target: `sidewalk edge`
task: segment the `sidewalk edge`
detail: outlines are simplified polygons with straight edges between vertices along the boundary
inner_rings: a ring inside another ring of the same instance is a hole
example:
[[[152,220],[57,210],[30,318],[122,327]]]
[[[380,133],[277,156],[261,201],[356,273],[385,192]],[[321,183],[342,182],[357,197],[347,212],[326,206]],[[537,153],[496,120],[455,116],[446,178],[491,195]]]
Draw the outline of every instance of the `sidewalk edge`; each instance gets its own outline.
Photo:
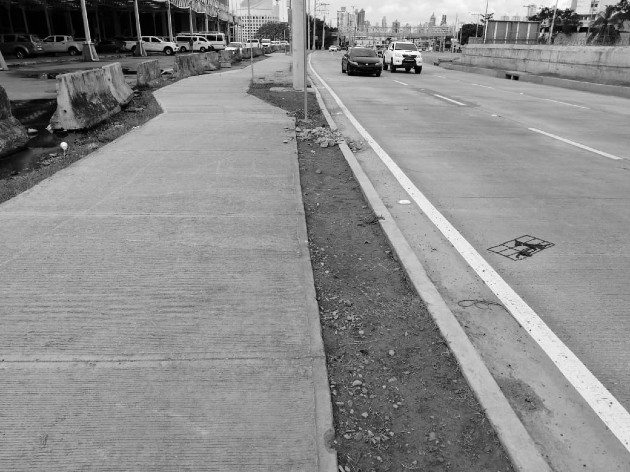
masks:
[[[528,433],[459,323],[441,296],[386,207],[367,176],[346,143],[341,143],[339,146],[372,210],[380,217],[379,222],[390,244],[397,255],[412,285],[426,305],[428,310],[457,360],[463,374],[489,419],[516,470],[520,472],[552,472],[550,466],[540,453],[531,437]],[[332,117],[326,108],[318,88],[314,86],[318,102],[332,130],[337,128]]]

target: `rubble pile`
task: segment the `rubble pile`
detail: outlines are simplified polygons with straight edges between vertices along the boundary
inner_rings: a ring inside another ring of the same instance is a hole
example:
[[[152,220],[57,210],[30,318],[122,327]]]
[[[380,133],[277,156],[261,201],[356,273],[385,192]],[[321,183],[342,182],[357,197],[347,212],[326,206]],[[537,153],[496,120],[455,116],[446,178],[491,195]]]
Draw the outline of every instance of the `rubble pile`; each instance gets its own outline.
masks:
[[[344,141],[343,136],[337,131],[332,131],[331,129],[323,127],[311,128],[312,129],[296,127],[297,138],[301,141],[312,141],[321,147],[325,148],[334,146]]]

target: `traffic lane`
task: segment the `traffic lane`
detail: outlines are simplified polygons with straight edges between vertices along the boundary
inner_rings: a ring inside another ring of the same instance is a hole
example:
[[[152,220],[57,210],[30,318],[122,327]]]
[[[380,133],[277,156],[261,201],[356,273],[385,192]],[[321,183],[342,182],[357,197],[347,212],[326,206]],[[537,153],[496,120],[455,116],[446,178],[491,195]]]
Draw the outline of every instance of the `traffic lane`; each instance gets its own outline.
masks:
[[[630,100],[617,97],[609,97],[552,87],[528,84],[497,87],[486,84],[501,83],[516,84],[517,82],[485,77],[484,83],[468,83],[463,80],[452,80],[442,73],[458,71],[436,71],[436,67],[428,66],[426,77],[420,81],[409,76],[407,86],[425,90],[430,89],[443,96],[471,106],[476,106],[492,115],[499,115],[507,119],[511,119],[534,132],[546,133],[548,139],[566,139],[572,142],[574,146],[583,145],[619,158],[630,158],[630,139],[627,134],[626,125],[630,120]],[[391,79],[395,81],[403,80],[393,73]],[[471,75],[459,71],[459,74]]]
[[[615,235],[629,227],[628,200],[623,168],[616,161],[594,160],[586,151],[566,152],[564,143],[541,143],[542,137],[531,135],[512,122],[491,117],[469,107],[460,107],[427,95],[416,95],[414,107],[409,107],[412,91],[379,86],[379,93],[371,96],[367,103],[358,101],[362,95],[353,83],[352,87],[339,87],[336,91],[363,125],[427,196],[474,246],[525,299],[578,355],[583,355],[586,364],[624,404],[628,403],[627,367],[628,357],[624,341],[630,329],[619,308],[624,306],[624,297],[610,304],[602,295],[623,291],[617,281],[626,280],[626,261],[614,268],[609,259],[620,256],[623,260],[629,249],[627,240],[620,241]],[[488,256],[487,247],[530,233],[556,243],[556,247],[540,254],[530,260],[514,262],[500,256]],[[581,266],[585,253],[590,254],[590,263],[581,271],[574,269]],[[384,126],[382,114],[385,105],[388,119]],[[566,305],[566,299],[575,300],[573,305]],[[602,313],[601,306],[614,311]],[[556,295],[561,292],[567,295],[561,299]],[[593,313],[599,313],[598,320],[593,320]]]
[[[627,106],[627,98],[620,101],[620,97],[593,93],[531,83],[510,80],[454,70],[443,69],[429,64],[427,70],[435,72],[435,76],[442,79],[459,83],[463,87],[471,86],[493,90],[497,93],[519,95],[527,95],[532,99],[555,102],[560,105],[573,106],[583,106],[588,108],[626,116],[630,116],[630,111]]]

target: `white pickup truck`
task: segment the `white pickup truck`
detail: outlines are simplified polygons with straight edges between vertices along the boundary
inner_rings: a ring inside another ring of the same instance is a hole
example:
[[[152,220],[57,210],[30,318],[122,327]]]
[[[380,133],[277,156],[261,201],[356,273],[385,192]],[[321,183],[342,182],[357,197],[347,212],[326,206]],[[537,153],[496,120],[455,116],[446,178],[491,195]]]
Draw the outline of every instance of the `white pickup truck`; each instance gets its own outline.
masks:
[[[43,48],[46,54],[69,53],[72,57],[83,52],[83,41],[74,40],[73,36],[61,35],[52,35],[43,39]]]
[[[390,43],[386,50],[383,53],[383,69],[387,70],[389,66],[392,73],[396,72],[397,68],[404,68],[408,73],[412,68],[418,74],[422,73],[423,62],[421,53],[413,43],[406,41],[395,41]]]

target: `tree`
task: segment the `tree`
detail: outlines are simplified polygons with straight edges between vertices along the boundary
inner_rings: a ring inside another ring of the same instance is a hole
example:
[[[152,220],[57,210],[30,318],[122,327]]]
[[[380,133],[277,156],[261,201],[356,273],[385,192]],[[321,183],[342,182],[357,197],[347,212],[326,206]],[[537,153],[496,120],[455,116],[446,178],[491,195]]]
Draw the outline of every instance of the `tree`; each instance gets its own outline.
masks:
[[[555,17],[554,28],[553,34],[561,31],[566,34],[569,34],[577,31],[580,23],[579,15],[573,10],[569,8],[563,10],[557,10]],[[534,15],[528,17],[528,20],[533,21],[539,21],[542,25],[546,25],[547,31],[551,28],[551,24],[554,16],[554,8],[543,7]]]
[[[255,37],[260,38],[268,38],[272,40],[287,40],[290,38],[289,23],[268,22],[259,27],[258,31],[256,33]]]
[[[610,45],[615,43],[618,39],[620,35],[619,30],[622,26],[625,20],[623,9],[620,12],[619,5],[610,5],[598,15],[591,25],[591,33],[588,39],[592,44]]]
[[[483,27],[477,24],[463,24],[460,33],[460,43],[463,45],[469,43],[469,37],[483,37]]]

